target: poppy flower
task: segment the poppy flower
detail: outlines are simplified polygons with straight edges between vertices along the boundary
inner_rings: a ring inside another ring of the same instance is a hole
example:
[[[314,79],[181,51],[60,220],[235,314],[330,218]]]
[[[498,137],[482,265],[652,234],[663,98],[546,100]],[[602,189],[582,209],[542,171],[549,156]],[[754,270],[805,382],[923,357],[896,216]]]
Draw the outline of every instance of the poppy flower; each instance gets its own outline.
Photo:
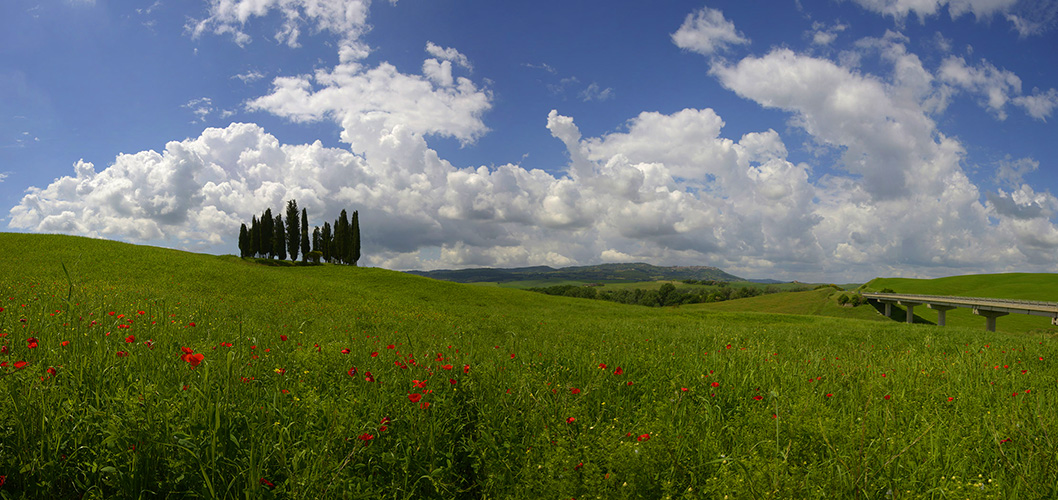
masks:
[[[681,387],[681,392],[687,392],[688,390],[689,389],[685,387]]]
[[[621,367],[617,367],[613,373],[616,375],[623,375],[624,372],[622,368]]]
[[[577,388],[570,388],[570,390],[571,394],[576,395],[581,393],[582,392],[581,389]]]
[[[288,339],[287,335],[280,335],[280,340],[283,341],[287,341]]]
[[[420,404],[420,408],[423,409],[427,409],[430,407],[431,403],[429,402],[423,402]]]
[[[128,352],[124,351],[118,351],[116,354],[117,357],[126,357],[130,354]]]
[[[573,423],[575,421],[575,417],[571,417],[573,416],[566,418],[566,423],[569,424]]]
[[[126,343],[134,343],[135,341],[135,336],[133,335],[129,335],[125,340]]]
[[[452,370],[453,368],[454,367],[450,364],[446,364],[441,367],[444,370]]]
[[[49,375],[54,376],[57,374],[57,370],[53,367],[49,367],[46,371]]]
[[[413,393],[408,395],[408,398],[410,402],[416,403],[420,401],[422,396],[421,394],[417,393]]]
[[[354,377],[358,375],[358,371],[356,367],[351,367],[347,372],[349,376]]]
[[[378,352],[376,351],[371,353],[371,357],[376,357],[378,356]]]
[[[606,369],[607,367],[605,363],[600,363],[599,366],[600,369]]]
[[[467,363],[467,365],[464,365],[463,370],[465,374],[469,373],[470,369],[470,367]]]
[[[753,399],[759,401],[763,399],[763,397],[759,395],[755,395],[757,396],[753,396]]]
[[[196,367],[204,360],[204,355],[200,353],[195,354],[185,354],[182,358],[184,361],[192,365],[192,369]]]
[[[366,442],[374,439],[375,436],[371,434],[367,433],[364,433],[358,436],[359,441],[360,440]]]
[[[711,387],[718,388],[716,387],[720,387],[720,383],[718,382],[712,382],[711,385]]]
[[[891,399],[891,395],[885,395],[884,398],[885,400],[889,400]]]
[[[650,435],[648,434],[642,434],[637,437],[637,441],[645,441],[650,439]]]
[[[9,353],[9,347],[5,345],[6,346],[0,346],[0,355],[5,355]]]
[[[829,398],[833,396],[833,394],[831,393],[827,393],[826,396],[827,397]]]
[[[192,354],[194,353],[193,349],[186,347],[181,347],[181,350],[186,354]]]
[[[393,349],[396,347],[392,344],[390,344],[385,348],[389,349]]]
[[[340,351],[342,354],[349,354],[351,352],[350,349],[347,348]]]
[[[370,382],[375,382],[375,378],[372,376],[371,372],[367,371],[369,372],[365,372],[365,381]]]
[[[449,381],[451,385],[455,385],[457,384],[457,380],[455,379],[449,379]]]
[[[259,479],[259,483],[262,485],[266,486],[269,488],[274,489],[275,485],[263,477]]]
[[[425,388],[426,382],[428,381],[424,380],[421,381],[417,380],[413,380],[413,385],[416,387],[421,388]]]
[[[384,432],[389,428],[385,425],[383,425],[379,427],[379,432]]]
[[[18,361],[14,362],[13,367],[16,369],[21,369],[28,365],[29,364],[25,361]]]

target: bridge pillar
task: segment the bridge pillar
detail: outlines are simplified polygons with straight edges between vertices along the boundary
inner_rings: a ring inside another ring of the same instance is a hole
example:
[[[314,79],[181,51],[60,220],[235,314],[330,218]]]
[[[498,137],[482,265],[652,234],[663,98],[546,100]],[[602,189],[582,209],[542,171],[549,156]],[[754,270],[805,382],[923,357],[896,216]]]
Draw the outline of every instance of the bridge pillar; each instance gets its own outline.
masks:
[[[900,300],[902,301],[898,301],[898,304],[905,306],[907,312],[906,317],[906,322],[911,325],[914,321],[914,312],[913,314],[914,307],[922,304],[922,302],[916,302],[906,301]]]
[[[885,307],[885,316],[887,317],[891,317],[892,311],[892,303],[890,302],[886,302],[884,303]]]
[[[927,307],[934,310],[938,311],[938,326],[946,326],[946,311],[951,310],[957,308],[954,306],[948,306],[933,304],[928,304]]]
[[[995,332],[996,328],[996,318],[1010,313],[1006,312],[979,309],[975,307],[973,311],[975,315],[984,316],[986,319],[986,331]]]

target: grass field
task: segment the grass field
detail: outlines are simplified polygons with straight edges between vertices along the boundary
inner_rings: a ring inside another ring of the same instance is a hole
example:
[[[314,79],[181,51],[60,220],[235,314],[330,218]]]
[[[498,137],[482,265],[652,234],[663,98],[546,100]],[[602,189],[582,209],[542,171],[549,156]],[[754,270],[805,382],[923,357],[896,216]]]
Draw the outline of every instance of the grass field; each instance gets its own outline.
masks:
[[[1058,496],[1056,339],[1048,333],[989,333],[981,329],[793,315],[719,312],[700,307],[648,308],[490,287],[444,283],[379,269],[320,266],[269,267],[237,259],[63,236],[0,234],[0,463],[0,498],[1037,498]]]

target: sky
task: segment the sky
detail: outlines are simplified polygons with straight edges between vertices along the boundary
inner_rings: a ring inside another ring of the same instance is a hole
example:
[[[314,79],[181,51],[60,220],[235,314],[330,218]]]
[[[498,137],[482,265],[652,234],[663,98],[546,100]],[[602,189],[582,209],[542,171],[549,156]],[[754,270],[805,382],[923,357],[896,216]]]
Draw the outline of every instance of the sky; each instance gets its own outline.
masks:
[[[931,277],[990,272],[1056,272],[1058,255],[1058,35],[1058,0],[777,0],[697,1],[547,0],[516,2],[485,0],[11,0],[0,3],[0,230],[72,234],[218,254],[237,254],[238,227],[269,207],[278,209],[294,198],[318,227],[344,209],[361,214],[362,264],[398,270],[547,265],[557,267],[618,262],[715,266],[738,276],[814,282],[858,282],[878,276]]]

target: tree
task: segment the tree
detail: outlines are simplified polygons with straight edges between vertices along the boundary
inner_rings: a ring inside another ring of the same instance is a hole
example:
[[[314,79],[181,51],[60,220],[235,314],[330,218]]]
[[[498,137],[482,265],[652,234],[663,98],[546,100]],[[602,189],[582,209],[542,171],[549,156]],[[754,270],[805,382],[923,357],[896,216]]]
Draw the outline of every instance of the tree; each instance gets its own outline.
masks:
[[[329,222],[325,222],[321,231],[321,251],[323,255],[323,259],[327,262],[331,262],[332,256],[332,241],[333,239],[332,228]]]
[[[272,246],[273,256],[277,256],[280,260],[286,260],[286,246],[285,238],[286,234],[283,220],[281,215],[277,215],[274,222]]]
[[[321,231],[319,226],[315,226],[312,237],[312,251],[319,252],[322,257],[321,236]]]
[[[286,249],[291,261],[296,261],[300,248],[300,243],[301,231],[299,219],[299,212],[295,199],[288,200],[286,208]]]
[[[311,252],[310,243],[310,239],[308,229],[309,223],[308,225],[307,211],[302,207],[301,218],[301,232],[300,237],[302,261],[307,262],[307,254]]]
[[[251,235],[251,257],[255,257],[261,253],[261,236],[262,230],[259,222],[256,216],[253,216],[250,231]]]
[[[267,208],[264,213],[261,220],[262,227],[261,246],[262,256],[266,256],[267,258],[271,258],[275,255],[273,241],[274,243],[274,229],[275,223],[270,208]]]
[[[342,263],[346,262],[348,251],[349,234],[350,230],[347,212],[343,209],[340,213],[339,217],[335,224],[334,244],[335,248],[332,251],[332,255],[338,262]]]
[[[352,265],[356,266],[361,255],[360,248],[360,233],[358,215],[358,211],[354,211],[352,218],[350,232],[350,256],[349,261]]]
[[[251,245],[249,237],[249,233],[246,224],[242,223],[240,228],[240,232],[239,236],[238,245],[240,252],[240,257],[247,257],[249,253]]]

